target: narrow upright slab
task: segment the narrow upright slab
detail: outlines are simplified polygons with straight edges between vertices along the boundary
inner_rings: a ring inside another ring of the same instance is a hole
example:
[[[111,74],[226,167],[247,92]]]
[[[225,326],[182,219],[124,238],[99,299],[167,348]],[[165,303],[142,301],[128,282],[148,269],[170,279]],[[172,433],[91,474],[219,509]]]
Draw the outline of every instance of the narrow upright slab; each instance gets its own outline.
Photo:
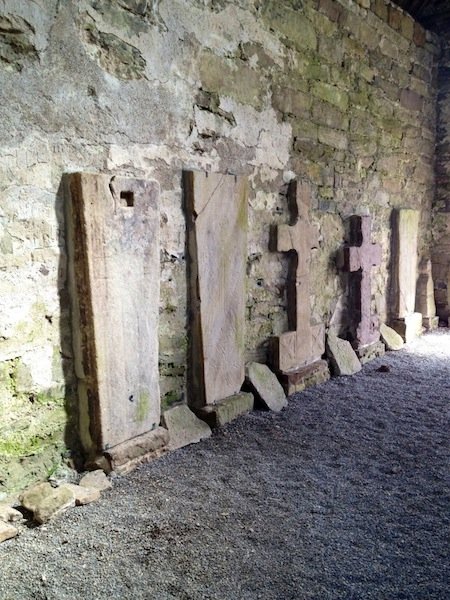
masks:
[[[169,442],[168,446],[170,450],[174,450],[190,444],[196,443],[211,436],[211,430],[207,423],[198,418],[186,405],[179,405],[166,410],[163,414],[162,419],[162,423],[169,433]]]
[[[310,267],[311,249],[318,247],[318,229],[308,220],[311,207],[311,190],[306,182],[295,181],[290,184],[288,191],[288,201],[294,225],[282,225],[277,228],[277,251],[293,254],[288,277],[288,294],[287,303],[288,321],[291,331],[286,332],[277,338],[274,351],[274,360],[276,369],[284,372],[297,370],[319,360],[324,351],[324,324],[311,324],[310,287]]]
[[[434,289],[431,260],[424,258],[419,262],[419,274],[417,282],[416,297],[416,312],[421,313],[423,325],[427,330],[432,330],[437,328],[439,319],[436,315],[436,306],[434,294]]]
[[[246,293],[245,285],[247,253],[247,178],[228,175],[186,171],[183,176],[188,228],[191,332],[192,338],[189,365],[189,405],[198,408],[215,403],[240,391],[245,376],[244,339]]]
[[[417,254],[418,241],[419,211],[411,209],[400,209],[393,212],[392,247],[392,284],[391,297],[392,301],[391,312],[394,319],[401,319],[415,311],[418,252]]]
[[[330,331],[327,336],[327,353],[331,362],[334,375],[339,376],[346,376],[355,374],[361,370],[361,364],[357,356],[350,343],[346,340],[339,338],[335,333]]]
[[[159,188],[156,182],[76,172],[68,177],[68,238],[76,373],[79,384],[81,438],[86,451],[92,456],[149,431],[160,422],[160,404],[158,362],[158,316],[160,267],[159,248]]]
[[[379,322],[377,317],[371,313],[371,268],[381,264],[381,246],[371,242],[371,216],[364,216],[354,215],[349,218],[350,232],[349,245],[344,248],[343,263],[343,269],[350,274],[349,289],[351,313],[353,318],[352,327],[353,347],[358,348],[376,343],[379,339]]]

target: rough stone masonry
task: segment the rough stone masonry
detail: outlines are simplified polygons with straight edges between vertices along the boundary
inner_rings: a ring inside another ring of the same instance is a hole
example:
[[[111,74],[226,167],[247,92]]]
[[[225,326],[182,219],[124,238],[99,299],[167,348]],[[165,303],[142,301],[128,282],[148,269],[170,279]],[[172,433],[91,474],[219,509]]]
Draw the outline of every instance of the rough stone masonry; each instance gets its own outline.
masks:
[[[319,229],[320,251],[312,253],[310,291],[311,321],[324,324],[345,337],[345,291],[333,260],[343,242],[345,218],[353,214],[372,215],[372,241],[382,246],[381,264],[372,282],[371,313],[385,321],[389,258],[389,221],[393,208],[420,210],[418,258],[429,255],[429,230],[434,181],[436,70],[439,40],[422,29],[412,18],[385,0],[163,0],[66,0],[1,0],[0,15],[0,496],[50,474],[64,456],[77,461],[77,411],[67,276],[63,176],[76,171],[157,181],[160,186],[160,233],[159,372],[162,409],[180,401],[189,402],[186,392],[187,333],[186,225],[181,174],[184,169],[246,176],[249,182],[245,304],[245,361],[266,362],[270,339],[288,330],[286,311],[286,281],[289,260],[281,253],[268,251],[271,227],[289,222],[286,187],[293,179],[306,180],[312,189],[311,220]]]

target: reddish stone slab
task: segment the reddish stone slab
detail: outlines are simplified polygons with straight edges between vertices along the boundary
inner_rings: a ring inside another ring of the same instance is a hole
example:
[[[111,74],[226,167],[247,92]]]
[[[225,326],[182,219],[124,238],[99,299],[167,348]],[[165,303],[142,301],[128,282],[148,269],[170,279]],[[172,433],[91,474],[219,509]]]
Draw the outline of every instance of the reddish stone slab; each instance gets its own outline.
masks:
[[[380,265],[381,259],[381,246],[371,242],[371,217],[354,215],[350,219],[350,244],[344,248],[343,269],[350,273],[350,302],[352,311],[353,323],[352,336],[356,347],[365,346],[377,342],[379,338],[379,327],[378,318],[371,314],[371,268]]]
[[[292,371],[319,360],[324,351],[324,324],[311,324],[310,289],[309,285],[311,249],[318,247],[318,230],[309,220],[309,215],[311,204],[311,194],[309,186],[304,182],[291,182],[288,192],[288,201],[294,223],[290,225],[282,225],[277,228],[277,251],[289,253],[294,255],[289,269],[287,307],[289,325],[291,329],[275,339],[274,358],[275,368],[281,371]]]

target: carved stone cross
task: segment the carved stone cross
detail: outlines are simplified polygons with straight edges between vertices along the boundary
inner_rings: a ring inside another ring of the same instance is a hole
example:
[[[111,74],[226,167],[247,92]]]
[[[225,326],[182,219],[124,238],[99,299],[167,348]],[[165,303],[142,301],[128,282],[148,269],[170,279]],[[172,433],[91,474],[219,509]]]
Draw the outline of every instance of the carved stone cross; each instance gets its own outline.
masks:
[[[280,335],[276,340],[275,354],[274,358],[276,368],[282,371],[293,371],[319,360],[324,351],[324,324],[312,325],[311,320],[310,293],[309,285],[311,248],[318,248],[318,232],[316,227],[309,222],[309,213],[311,205],[310,187],[304,182],[292,182],[289,187],[288,194],[289,207],[294,221],[293,225],[282,225],[277,228],[277,251],[291,253],[296,256],[289,266],[287,298],[288,323],[291,330]]]
[[[350,281],[350,300],[354,318],[354,345],[359,347],[371,344],[379,340],[378,318],[371,314],[371,268],[379,265],[381,261],[381,246],[371,242],[371,217],[354,215],[350,219],[350,245],[344,248],[343,268],[353,275]]]

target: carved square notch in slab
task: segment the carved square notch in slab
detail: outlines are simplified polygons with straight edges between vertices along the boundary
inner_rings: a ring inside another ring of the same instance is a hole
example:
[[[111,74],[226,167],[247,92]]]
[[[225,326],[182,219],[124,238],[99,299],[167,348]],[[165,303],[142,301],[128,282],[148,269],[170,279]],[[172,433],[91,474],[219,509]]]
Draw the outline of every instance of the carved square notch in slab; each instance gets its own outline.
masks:
[[[160,422],[160,402],[158,360],[158,317],[160,268],[159,249],[159,187],[157,182],[84,173],[67,175],[68,207],[67,215],[70,283],[72,300],[74,351],[80,404],[80,431],[83,445],[89,456],[101,452],[152,430]]]
[[[247,231],[247,177],[187,171],[183,173],[188,232],[191,346],[189,362],[189,405],[198,408],[213,404],[239,392],[245,377],[244,340],[246,291]]]

